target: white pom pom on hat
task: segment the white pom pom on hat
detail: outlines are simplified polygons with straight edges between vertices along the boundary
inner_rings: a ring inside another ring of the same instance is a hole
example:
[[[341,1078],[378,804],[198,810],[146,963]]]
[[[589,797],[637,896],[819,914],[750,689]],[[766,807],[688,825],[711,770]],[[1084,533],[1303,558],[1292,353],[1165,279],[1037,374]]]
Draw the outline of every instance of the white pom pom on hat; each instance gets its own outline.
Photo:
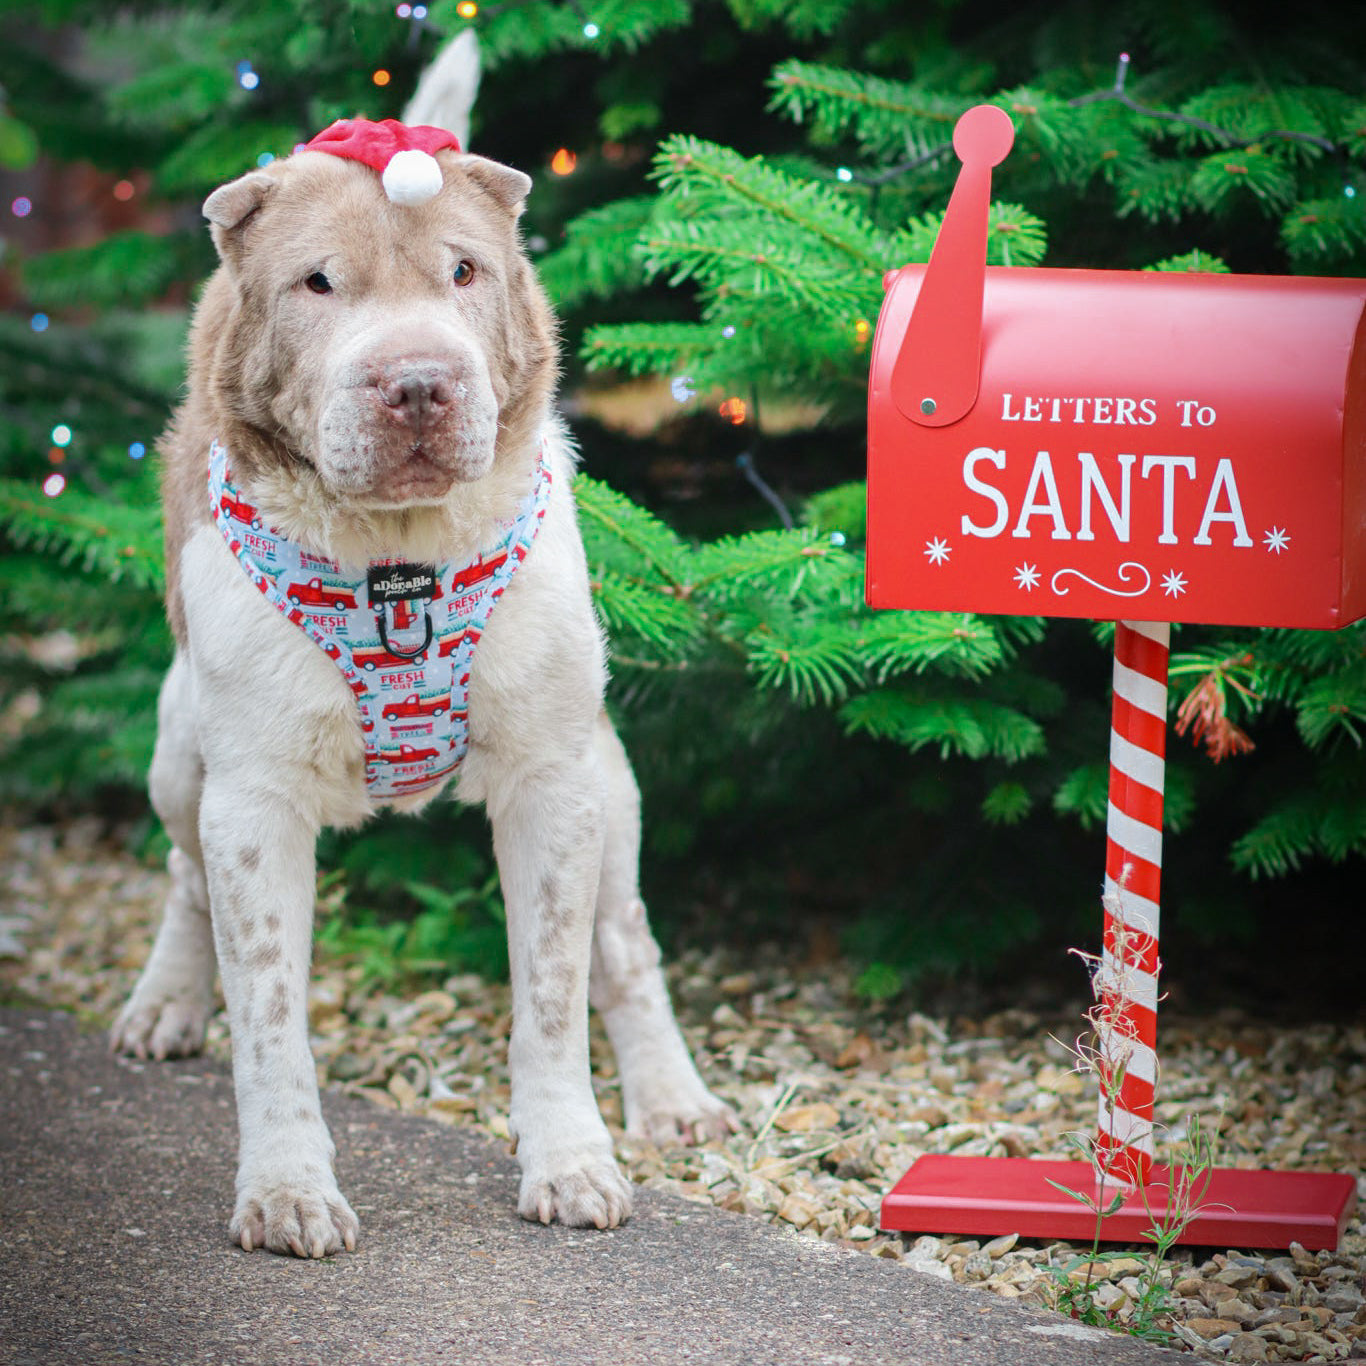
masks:
[[[441,192],[442,170],[433,153],[444,148],[460,149],[458,138],[447,130],[428,125],[408,126],[391,119],[379,122],[358,118],[338,120],[305,145],[305,150],[319,151],[363,162],[381,173],[381,182],[390,201],[398,205],[411,206],[427,202]]]
[[[381,180],[387,197],[394,203],[400,205],[412,205],[426,202],[440,193],[443,184],[441,168],[435,158],[427,152],[414,148],[397,151],[382,171]]]

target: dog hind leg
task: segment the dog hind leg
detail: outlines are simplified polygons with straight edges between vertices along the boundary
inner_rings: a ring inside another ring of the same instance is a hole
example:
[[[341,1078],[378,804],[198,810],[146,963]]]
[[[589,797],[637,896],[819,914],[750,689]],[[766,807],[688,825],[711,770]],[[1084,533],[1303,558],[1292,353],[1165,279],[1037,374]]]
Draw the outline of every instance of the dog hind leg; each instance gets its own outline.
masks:
[[[651,933],[637,883],[640,842],[640,800],[630,763],[606,713],[599,718],[594,745],[606,787],[606,836],[596,912],[592,958],[591,1000],[600,1013],[617,1058],[627,1132],[662,1145],[700,1142],[736,1131],[738,1125],[733,1112],[707,1089],[695,1067],[674,1016],[656,942]]]
[[[192,685],[186,663],[179,654],[163,685],[159,701],[159,733],[150,776],[151,800],[174,844],[167,861],[171,885],[154,945],[140,978],[111,1029],[111,1049],[144,1058],[161,1058],[195,1053],[201,1048],[207,1023],[214,1010],[215,957],[207,891],[199,845],[198,823],[203,771],[196,728]]]

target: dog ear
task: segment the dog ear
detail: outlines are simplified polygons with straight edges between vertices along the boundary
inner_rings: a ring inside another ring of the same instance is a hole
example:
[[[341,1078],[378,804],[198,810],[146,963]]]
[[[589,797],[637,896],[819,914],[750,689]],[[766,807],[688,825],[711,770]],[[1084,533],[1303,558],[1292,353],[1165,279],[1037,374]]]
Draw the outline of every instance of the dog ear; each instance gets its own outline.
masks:
[[[221,257],[226,257],[230,240],[229,234],[246,222],[263,204],[266,196],[275,184],[274,178],[259,170],[250,172],[220,187],[209,196],[202,206],[203,216],[210,221],[213,239]]]
[[[526,174],[513,168],[477,155],[463,155],[459,162],[460,168],[478,185],[487,192],[503,207],[519,217],[525,206],[525,199],[531,190],[533,182]]]

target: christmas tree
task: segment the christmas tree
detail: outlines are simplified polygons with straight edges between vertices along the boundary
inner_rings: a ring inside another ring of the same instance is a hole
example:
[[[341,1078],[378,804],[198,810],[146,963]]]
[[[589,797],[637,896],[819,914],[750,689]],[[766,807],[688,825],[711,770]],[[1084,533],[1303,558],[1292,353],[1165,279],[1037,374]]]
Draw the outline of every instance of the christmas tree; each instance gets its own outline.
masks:
[[[996,178],[988,257],[995,264],[1359,274],[1366,263],[1366,121],[1360,16],[1311,6],[1260,30],[1213,3],[997,7],[957,3],[910,15],[904,6],[825,0],[571,4],[202,4],[161,12],[65,0],[36,28],[28,10],[7,15],[0,142],[9,212],[0,524],[10,620],[2,694],[5,794],[32,803],[140,785],[150,749],[156,683],[170,651],[156,601],[161,572],[150,447],[176,393],[186,302],[213,262],[195,206],[208,190],[344,115],[394,116],[442,41],[468,23],[478,30],[485,69],[472,146],[538,173],[526,233],[562,315],[585,458],[577,490],[599,609],[613,637],[615,704],[646,785],[650,862],[657,888],[691,879],[696,897],[853,915],[857,947],[886,966],[869,983],[992,958],[1035,931],[1045,898],[1034,876],[1041,839],[1069,870],[1057,893],[1090,924],[1089,881],[1074,874],[1105,811],[1104,628],[931,613],[870,613],[862,606],[862,426],[868,347],[886,269],[927,259],[956,169],[948,135],[963,109],[990,100],[1012,115],[1017,148]],[[1366,631],[1334,634],[1183,629],[1175,640],[1173,704],[1200,744],[1171,766],[1168,825],[1255,878],[1366,853]],[[651,432],[635,443],[594,420],[604,391],[637,394]],[[336,850],[359,881],[388,870],[380,838]],[[1232,883],[1199,911],[1232,916],[1246,889]]]

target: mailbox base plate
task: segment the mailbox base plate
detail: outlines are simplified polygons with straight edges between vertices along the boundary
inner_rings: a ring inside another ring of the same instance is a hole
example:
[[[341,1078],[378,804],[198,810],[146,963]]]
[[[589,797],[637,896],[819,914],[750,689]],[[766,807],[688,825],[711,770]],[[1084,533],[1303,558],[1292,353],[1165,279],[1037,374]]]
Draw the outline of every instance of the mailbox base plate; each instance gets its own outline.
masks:
[[[882,1202],[880,1227],[886,1230],[995,1236],[1013,1232],[1021,1236],[1089,1242],[1094,1235],[1095,1217],[1082,1203],[1050,1185],[1050,1180],[1087,1195],[1095,1190],[1095,1175],[1089,1163],[931,1154],[919,1158]],[[1182,1244],[1228,1248],[1287,1248],[1294,1241],[1309,1249],[1336,1248],[1356,1202],[1356,1181],[1346,1174],[1218,1168],[1196,1201],[1202,1208],[1178,1240]],[[1156,1164],[1147,1188],[1149,1215],[1139,1194],[1131,1194],[1117,1211],[1103,1220],[1102,1242],[1143,1243],[1143,1232],[1166,1211],[1169,1169]]]

